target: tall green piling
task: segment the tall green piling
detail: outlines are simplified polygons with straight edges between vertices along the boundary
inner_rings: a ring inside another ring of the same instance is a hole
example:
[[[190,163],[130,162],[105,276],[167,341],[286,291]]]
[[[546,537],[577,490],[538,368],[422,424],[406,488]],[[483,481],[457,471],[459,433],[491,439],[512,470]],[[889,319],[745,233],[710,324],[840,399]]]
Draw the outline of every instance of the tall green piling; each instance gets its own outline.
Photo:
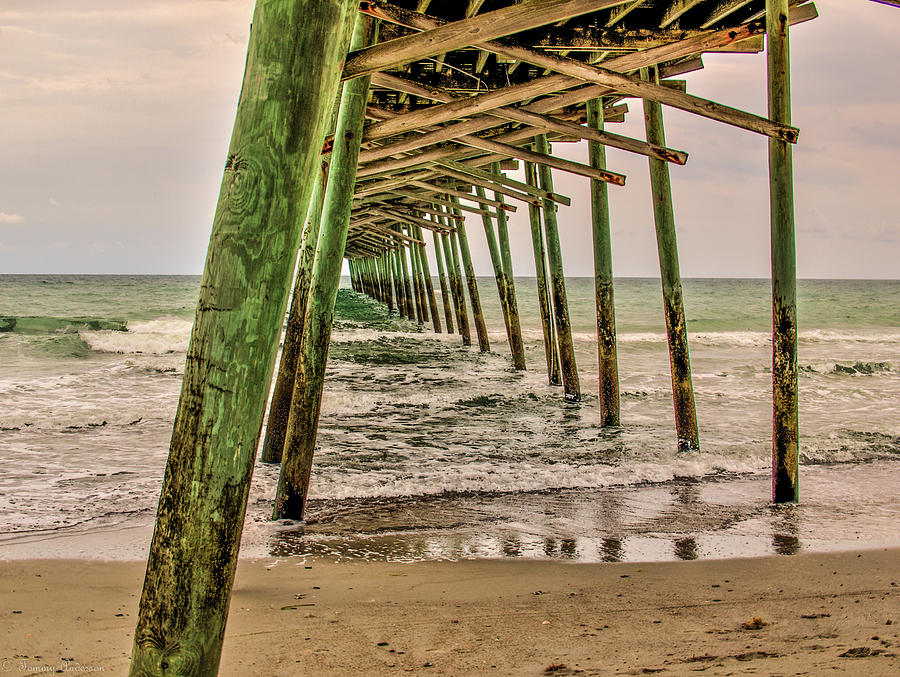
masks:
[[[459,242],[459,247],[466,279],[466,283],[472,310],[480,352],[490,352],[489,340],[475,274],[464,219],[455,220],[457,237]],[[452,213],[457,216],[462,216],[462,211],[454,208]],[[454,197],[450,200],[458,205],[458,199]]]
[[[405,292],[399,258],[402,248],[402,246],[394,250],[391,255],[395,286],[395,290],[397,298],[398,312],[402,318],[409,318]]]
[[[431,319],[435,333],[442,333],[442,329],[438,307],[432,278],[426,250],[424,245],[417,245],[425,283],[426,292],[429,304]],[[421,227],[417,226],[415,228],[417,238],[423,241],[423,232]]]
[[[779,140],[769,139],[770,206],[773,326],[773,452],[772,495],[775,503],[795,502],[799,500],[799,448],[798,341],[796,291],[796,257],[792,157],[791,144]],[[790,70],[788,0],[767,0],[766,8],[769,119],[791,125]]]
[[[439,235],[436,231],[432,231],[435,255],[438,271],[439,283],[441,291],[442,302],[447,329],[447,333],[454,333],[454,328],[451,303],[444,267],[441,243],[441,239]]]
[[[336,299],[349,224],[369,81],[368,76],[347,81],[344,85],[336,128],[331,170],[326,191],[321,230],[313,271],[311,291],[307,307],[301,352],[288,423],[281,469],[275,497],[274,518],[302,519],[309,483],[328,351]],[[369,43],[374,31],[374,23],[360,13],[356,19],[351,48],[358,49]]]
[[[449,234],[441,233],[442,248],[444,254],[447,271],[449,289],[457,326],[461,336],[463,335],[462,318],[459,303],[459,297],[457,292],[458,282],[453,262],[452,251]],[[463,336],[463,344],[466,340]],[[440,222],[443,223],[443,218]]]
[[[418,244],[411,242],[409,250],[412,267],[416,283],[417,294],[416,298],[420,308],[421,325],[428,322],[430,317],[428,307],[422,263],[419,253]],[[408,226],[407,231],[410,237],[415,237],[415,226]]]
[[[555,203],[544,198],[542,212],[544,220],[547,253],[551,284],[551,291],[561,367],[562,378],[565,398],[570,401],[580,401],[581,395],[579,379],[576,363],[571,325],[568,311],[564,272]],[[554,192],[551,168],[546,165],[539,165],[539,171],[541,188],[550,193]],[[549,155],[551,151],[545,135],[536,136],[535,144],[537,152]]]
[[[561,385],[561,381],[558,350],[553,321],[547,279],[547,266],[543,230],[541,222],[541,207],[529,203],[529,214],[533,254],[536,273],[537,294],[539,303],[539,310],[541,318],[549,385]],[[538,185],[536,169],[534,164],[526,161],[524,167],[526,182],[537,189]]]
[[[678,256],[673,204],[671,192],[668,163],[660,159],[649,157],[651,187],[669,350],[678,452],[699,449],[699,436],[691,374],[690,361]],[[661,103],[644,99],[645,124],[648,143],[665,147],[665,139]],[[654,83],[658,83],[658,72],[653,69],[641,69],[642,77]]]
[[[385,284],[385,293],[389,314],[393,314],[394,308],[393,279],[389,256],[389,252],[384,252],[380,258],[380,263],[383,273],[383,277]]]
[[[407,257],[407,246],[402,246],[399,251],[400,257],[400,264],[404,281],[404,290],[405,290],[409,319],[421,324],[421,319],[420,308],[417,301],[417,296],[413,280],[410,275],[408,258]]]
[[[516,296],[514,274],[509,237],[507,216],[505,210],[501,209],[497,211],[497,232],[503,270],[506,282],[507,308],[509,315],[509,337],[514,369],[521,370],[526,369],[524,348]],[[492,168],[494,173],[501,174],[500,163],[494,163]],[[502,194],[495,192],[494,199],[502,203],[504,199]]]
[[[463,292],[462,273],[460,261],[460,255],[458,239],[458,229],[448,233],[448,237],[450,244],[451,257],[454,270],[455,284],[455,294],[457,306],[459,310],[459,322],[463,345],[467,346],[471,346],[471,333],[467,309]],[[450,220],[445,220],[446,224]]]
[[[608,189],[606,182],[591,179],[592,227],[596,316],[598,332],[598,361],[601,426],[618,426],[620,422],[620,408],[614,299]],[[602,131],[604,126],[602,98],[587,101],[587,122],[590,127]],[[605,146],[594,141],[589,141],[589,161],[593,168],[606,170]]]
[[[488,214],[488,205],[480,202],[480,206],[483,211],[482,216],[482,222],[489,253],[493,267],[504,324],[514,363],[516,363],[516,356],[514,347],[515,343],[513,335],[511,312],[509,303],[510,297],[508,289],[509,281],[503,265],[502,257],[495,230],[492,216]],[[485,198],[485,192],[482,187],[475,185],[477,198]]]
[[[350,32],[357,4],[348,0],[323,3],[310,0],[268,0],[255,8],[244,78],[208,250],[163,483],[139,608],[129,673],[133,677],[176,675],[211,677],[217,674],[253,466],[304,218]]]
[[[304,226],[294,286],[275,384],[269,408],[261,459],[264,463],[281,463],[284,440],[303,333],[303,324],[311,279],[311,274],[321,222],[321,216],[328,173],[328,161],[323,159],[320,165],[320,171],[317,175]]]

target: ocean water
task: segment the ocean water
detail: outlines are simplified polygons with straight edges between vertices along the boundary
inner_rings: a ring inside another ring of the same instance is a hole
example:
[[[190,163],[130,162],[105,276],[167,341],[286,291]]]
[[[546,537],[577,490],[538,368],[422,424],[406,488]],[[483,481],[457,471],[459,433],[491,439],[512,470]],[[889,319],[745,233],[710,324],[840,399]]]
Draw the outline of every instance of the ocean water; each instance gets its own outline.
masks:
[[[534,557],[598,561],[736,556],[899,544],[900,490],[900,281],[800,281],[801,505],[770,506],[771,395],[769,282],[762,280],[685,280],[684,293],[702,451],[676,455],[668,360],[658,279],[623,279],[616,282],[622,428],[599,428],[593,280],[573,277],[567,283],[584,402],[564,403],[560,388],[547,385],[534,278],[516,278],[528,371],[512,371],[493,279],[479,281],[493,352],[462,347],[459,337],[388,317],[382,307],[346,289],[342,292],[329,360],[308,518],[301,524],[268,521],[278,468],[257,462],[241,553],[248,556],[420,559],[474,557]],[[0,276],[0,556],[145,557],[177,402],[199,278],[146,276]]]

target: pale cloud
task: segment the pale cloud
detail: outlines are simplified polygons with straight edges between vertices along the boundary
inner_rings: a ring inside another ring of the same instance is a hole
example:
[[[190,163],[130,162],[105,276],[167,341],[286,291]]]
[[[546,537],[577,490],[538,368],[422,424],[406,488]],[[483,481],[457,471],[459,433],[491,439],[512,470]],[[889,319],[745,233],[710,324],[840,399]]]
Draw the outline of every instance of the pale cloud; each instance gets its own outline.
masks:
[[[0,0],[0,183],[0,204],[19,213],[0,215],[0,223],[22,223],[26,213],[28,227],[4,227],[0,266],[5,272],[201,272],[240,86],[254,0]],[[821,17],[791,30],[794,120],[802,132],[794,153],[799,273],[807,277],[895,276],[900,257],[900,223],[895,215],[896,156],[900,150],[900,42],[895,40],[900,10],[876,3],[816,0]],[[665,108],[667,144],[691,153],[687,167],[671,167],[683,275],[767,276],[769,272],[767,140],[762,136]],[[628,186],[610,188],[615,273],[621,275],[658,275],[646,158],[610,150],[610,168],[628,175]],[[690,93],[765,115],[766,55],[706,55],[706,69],[686,76]],[[574,205],[559,212],[566,270],[571,275],[591,275],[590,201],[586,179],[555,172],[559,192],[571,196]],[[527,210],[520,208],[510,223],[517,274],[534,274]],[[644,134],[641,101],[632,98],[626,124],[610,125],[612,131],[641,139]],[[490,275],[491,265],[478,220],[469,225],[477,273]],[[586,163],[584,144],[557,144],[558,154]]]
[[[5,224],[16,224],[25,222],[25,217],[20,214],[12,213],[0,212],[0,223]]]

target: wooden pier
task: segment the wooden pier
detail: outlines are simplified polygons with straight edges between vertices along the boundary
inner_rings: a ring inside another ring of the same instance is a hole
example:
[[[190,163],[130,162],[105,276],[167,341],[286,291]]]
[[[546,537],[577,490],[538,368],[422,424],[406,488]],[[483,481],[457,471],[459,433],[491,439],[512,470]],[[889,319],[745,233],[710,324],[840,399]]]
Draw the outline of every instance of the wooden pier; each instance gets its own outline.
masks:
[[[671,107],[764,137],[769,149],[772,261],[773,353],[773,501],[798,501],[798,400],[796,278],[791,148],[800,134],[791,121],[789,28],[818,16],[810,0],[344,0],[269,0],[257,3],[240,100],[213,228],[141,601],[130,675],[216,675],[250,483],[286,310],[290,308],[261,460],[281,465],[273,517],[302,519],[309,486],[335,300],[343,263],[348,262],[353,288],[434,332],[457,334],[464,346],[472,346],[472,325],[480,351],[498,350],[489,340],[470,251],[476,243],[490,251],[513,369],[539,368],[526,364],[507,223],[508,213],[528,209],[549,385],[562,385],[561,400],[580,401],[583,378],[599,393],[602,426],[629,426],[620,416],[609,204],[626,185],[626,177],[607,164],[605,146],[647,157],[670,358],[674,410],[673,453],[702,452],[695,407],[669,175],[689,160],[686,152],[666,146],[663,109]],[[556,209],[572,200],[554,191],[554,171],[582,177],[591,186],[591,223],[575,224],[593,242],[599,370],[597,382],[579,372],[575,359]],[[768,60],[768,117],[756,115],[689,94],[679,76],[703,68],[703,53],[757,53],[766,49]],[[630,138],[608,129],[633,111],[635,97],[642,100],[647,138]],[[591,159],[585,164],[554,156],[555,144],[587,140]],[[524,182],[504,172],[523,167]]]

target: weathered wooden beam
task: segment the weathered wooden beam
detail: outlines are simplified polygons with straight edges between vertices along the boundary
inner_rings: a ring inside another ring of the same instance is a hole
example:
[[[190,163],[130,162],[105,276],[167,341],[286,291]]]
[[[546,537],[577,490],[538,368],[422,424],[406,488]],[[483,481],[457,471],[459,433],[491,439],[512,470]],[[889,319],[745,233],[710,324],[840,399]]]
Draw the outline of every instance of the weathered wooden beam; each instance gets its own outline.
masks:
[[[327,119],[338,85],[337,73],[347,48],[355,3],[347,0],[324,3],[307,0],[272,0],[256,5],[242,88],[210,240],[180,395],[138,613],[129,673],[133,677],[160,677],[176,674],[210,677],[217,675],[251,477],[304,216],[308,205]]]
[[[645,0],[633,0],[611,10],[609,19],[606,24],[607,27],[612,26],[623,19],[635,9],[644,4]]]
[[[775,139],[769,139],[770,208],[773,322],[773,471],[772,487],[773,501],[778,503],[799,501],[799,426],[797,297],[796,292],[796,256],[792,156],[791,146]],[[791,119],[789,33],[787,0],[766,0],[768,49],[767,54],[768,89],[768,110],[770,117],[789,124]]]
[[[596,130],[565,120],[532,112],[526,109],[510,106],[503,106],[491,111],[488,115],[438,128],[418,136],[366,151],[361,162],[367,162],[449,140],[457,139],[464,134],[469,134],[499,126],[507,120],[523,123],[534,127],[537,133],[552,131],[592,140],[627,151],[647,155],[653,155],[678,164],[686,164],[687,153],[670,149],[657,149],[644,142],[624,136]],[[384,86],[446,103],[459,99],[459,97],[433,87],[425,87],[407,78],[389,74],[377,74],[376,78]],[[387,114],[382,119],[392,119],[399,116]]]
[[[533,252],[536,274],[537,291],[542,327],[549,385],[561,385],[558,347],[553,324],[551,304],[547,282],[547,264],[540,207],[530,206],[529,213]],[[525,161],[524,169],[526,181],[530,184],[537,186],[538,182],[535,164]]]
[[[571,206],[571,199],[563,195],[547,193],[541,189],[508,177],[504,174],[486,171],[461,163],[450,160],[439,160],[434,163],[443,171],[443,168],[455,170],[463,174],[482,179],[492,183],[507,185],[530,195],[541,198],[546,198],[566,206]]]
[[[479,178],[465,172],[460,172],[448,167],[443,167],[439,170],[442,175],[468,182],[469,184],[492,190],[497,194],[504,195],[511,198],[532,204],[541,204],[541,198],[504,187],[501,184]]]
[[[465,136],[458,140],[474,147],[493,152],[508,154],[512,157],[537,163],[571,173],[592,178],[621,186],[625,186],[625,175],[605,170],[599,170],[584,164],[561,158],[557,158],[551,155],[547,155],[488,139],[483,139],[479,137]],[[509,208],[508,204],[503,208]]]
[[[795,142],[799,131],[792,127],[785,125],[699,97],[667,88],[655,83],[648,83],[609,67],[603,68],[556,54],[535,50],[498,41],[483,41],[480,46],[504,57],[521,60],[543,68],[598,84],[608,86],[616,90],[659,102],[698,115],[791,142]],[[440,24],[427,16],[406,12],[394,19],[406,21],[411,28],[434,30]],[[678,0],[673,7],[689,7],[697,4],[698,0]],[[674,21],[680,14],[675,10]]]
[[[372,223],[370,223],[365,225],[365,229],[371,231],[407,242],[424,245],[425,244],[423,240],[409,236],[400,232],[392,230],[388,227]]]
[[[514,56],[530,63],[561,73],[577,77],[585,81],[607,86],[617,91],[651,100],[714,120],[791,142],[796,142],[799,131],[789,125],[784,125],[756,115],[654,83],[643,82],[638,78],[611,69],[585,63],[555,54],[519,47],[508,47],[500,43],[487,43],[485,47],[506,56]]]
[[[334,147],[322,218],[322,225],[313,268],[311,291],[308,300],[294,392],[292,397],[280,474],[275,495],[273,519],[302,519],[309,485],[326,364],[336,299],[349,224],[369,80],[363,77],[344,84],[336,126],[338,141]],[[357,15],[351,46],[368,45],[374,38],[374,23],[363,15]]]
[[[421,181],[410,181],[409,185],[423,189],[428,192],[441,195],[447,195],[471,201],[475,201],[484,204],[500,209],[515,212],[517,208],[512,205],[508,205],[495,200],[487,200],[483,201],[468,193],[445,186]]]
[[[565,399],[569,401],[580,401],[581,397],[580,383],[577,370],[571,324],[568,310],[564,271],[555,204],[549,201],[545,201],[542,212],[544,219],[546,246],[551,282],[551,296],[553,305]],[[541,186],[544,190],[553,191],[552,171],[549,165],[539,165],[539,174]],[[538,136],[536,140],[536,149],[539,153],[546,154],[550,152],[549,145],[545,136]]]
[[[610,61],[607,65],[623,72],[638,69],[645,66],[690,56],[714,47],[736,42],[764,31],[764,26],[757,22],[730,29],[715,30],[681,41],[644,51],[622,56]],[[457,160],[467,158],[466,152],[451,147],[435,149],[410,157],[376,163],[360,169],[359,176],[376,176],[383,173],[393,173],[400,169],[447,158]],[[611,88],[601,85],[580,86],[577,90],[554,95],[530,104],[527,108],[533,112],[548,113],[611,93]],[[512,103],[521,98],[538,95],[550,79],[554,79],[553,91],[576,86],[581,80],[557,75],[539,79],[544,83],[529,95],[524,94],[520,86],[514,86],[504,93],[505,103]],[[528,129],[524,133],[520,130],[496,138],[507,143],[523,139],[529,141],[536,135]],[[811,5],[802,5],[791,12],[791,20],[806,20],[806,14],[800,10]],[[491,160],[481,158],[473,162],[488,164]],[[486,108],[505,104],[492,101]],[[456,117],[454,112],[449,119]]]
[[[683,60],[660,68],[660,78],[674,77],[680,75],[704,69],[704,64],[701,55],[693,58]],[[604,118],[606,118],[606,111],[604,111]]]
[[[565,19],[623,4],[626,0],[527,0],[520,3],[444,25],[424,33],[397,38],[350,54],[347,59],[342,77],[348,79],[394,68],[426,58]],[[360,11],[376,18],[383,19],[383,9],[387,5],[379,0],[366,0],[360,4]]]
[[[699,449],[699,441],[686,326],[669,171],[667,164],[650,158],[651,193],[654,215],[670,360],[677,441],[677,450],[681,452]],[[646,133],[649,142],[660,144],[665,142],[661,105],[656,101],[644,100]],[[649,69],[644,75],[651,81],[656,81],[656,69]]]
[[[437,230],[442,229],[442,227],[430,221],[418,217],[403,211],[386,207],[382,207],[371,210],[374,212],[387,218],[402,222],[407,224],[420,226],[430,230]]]
[[[703,0],[670,0],[660,23],[661,28],[667,27],[681,17],[684,13],[700,4]]]
[[[410,201],[425,202],[446,207],[456,208],[465,212],[478,214],[482,214],[485,210],[478,208],[460,204],[455,204],[449,200],[445,200],[430,192],[421,194],[408,191],[397,191],[398,194],[405,196],[401,205]],[[489,215],[495,212],[488,211]]]
[[[706,11],[705,18],[700,20],[700,29],[706,29],[722,21],[734,12],[749,4],[753,0],[718,0],[715,4]]]
[[[616,333],[608,190],[604,182],[591,181],[592,235],[594,262],[595,306],[598,331],[598,377],[601,426],[618,426],[620,422],[620,404],[618,378]],[[603,109],[602,100],[596,99],[587,103],[588,124],[597,128],[603,128]],[[602,145],[589,142],[589,153],[591,165],[603,169],[606,164],[605,150]]]

